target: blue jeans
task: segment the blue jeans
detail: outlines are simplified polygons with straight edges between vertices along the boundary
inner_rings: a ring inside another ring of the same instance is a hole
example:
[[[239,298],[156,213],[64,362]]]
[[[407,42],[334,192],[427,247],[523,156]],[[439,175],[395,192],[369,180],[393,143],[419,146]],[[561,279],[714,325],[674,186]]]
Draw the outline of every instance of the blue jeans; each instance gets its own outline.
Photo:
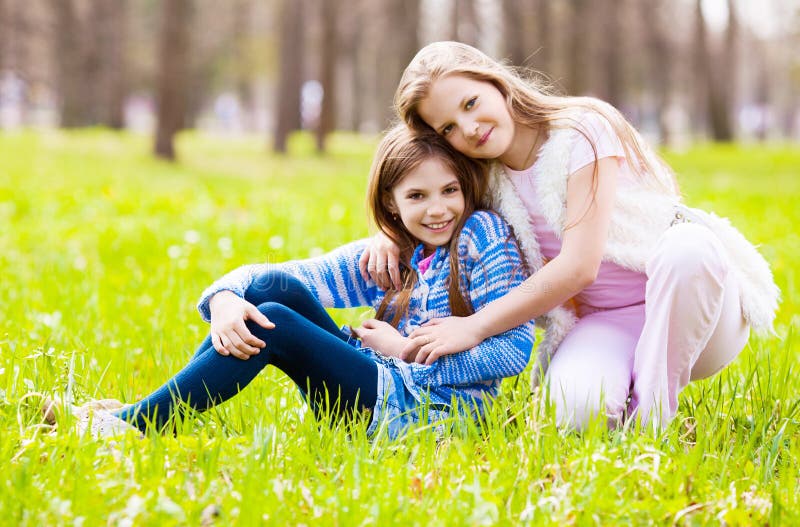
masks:
[[[268,344],[259,353],[245,360],[219,354],[212,345],[210,336],[205,339],[189,363],[177,374],[149,396],[130,407],[115,414],[143,431],[149,426],[163,427],[176,410],[176,402],[184,403],[195,410],[203,411],[236,395],[267,365],[271,364],[287,374],[303,391],[314,409],[326,409],[335,417],[351,415],[361,409],[373,409],[377,396],[377,366],[373,360],[358,350],[339,329],[320,303],[300,281],[283,272],[275,271],[261,276],[246,290],[245,299],[254,305],[276,325],[274,329],[268,330],[248,321],[247,326],[254,335]]]

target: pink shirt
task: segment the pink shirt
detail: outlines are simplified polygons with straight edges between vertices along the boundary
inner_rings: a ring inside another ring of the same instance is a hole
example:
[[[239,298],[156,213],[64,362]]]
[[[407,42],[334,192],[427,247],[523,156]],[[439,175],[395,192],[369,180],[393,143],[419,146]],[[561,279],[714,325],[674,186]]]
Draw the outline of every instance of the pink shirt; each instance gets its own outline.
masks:
[[[614,263],[603,260],[601,263],[597,278],[592,284],[581,291],[575,298],[581,315],[600,309],[623,307],[644,302],[645,286],[648,277],[643,273],[628,270]],[[541,213],[534,183],[540,167],[535,163],[532,167],[518,172],[505,166],[505,170],[512,182],[519,196],[529,212],[543,256],[549,261],[560,253],[562,243],[548,225]],[[579,124],[595,145],[598,160],[609,157],[617,158],[620,170],[617,185],[617,193],[631,182],[635,176],[629,167],[622,144],[608,121],[598,113],[588,112]],[[585,137],[579,133],[571,150],[568,173],[571,174],[595,161],[594,151]]]
[[[420,274],[424,274],[429,267],[436,253],[435,252],[430,255],[424,258],[418,262],[418,269]]]

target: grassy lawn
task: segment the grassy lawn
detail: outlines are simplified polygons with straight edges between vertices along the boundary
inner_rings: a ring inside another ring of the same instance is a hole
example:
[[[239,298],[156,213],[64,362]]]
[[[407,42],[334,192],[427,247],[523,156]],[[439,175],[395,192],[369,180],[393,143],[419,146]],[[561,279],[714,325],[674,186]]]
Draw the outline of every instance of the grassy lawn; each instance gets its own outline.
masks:
[[[799,224],[800,149],[787,147],[705,146],[665,155],[676,170],[687,202],[727,216],[754,242],[771,263],[783,296],[776,337],[754,338],[733,365],[711,380],[695,383],[683,392],[678,417],[660,437],[605,429],[600,423],[581,435],[561,432],[553,426],[552,410],[530,393],[527,374],[507,382],[482,431],[474,427],[440,438],[424,427],[397,441],[368,441],[360,427],[328,426],[315,421],[288,380],[270,367],[237,398],[187,423],[179,436],[128,439],[113,445],[81,438],[66,430],[51,435],[39,424],[37,392],[63,394],[69,385],[78,402],[107,396],[131,402],[149,393],[186,362],[207,330],[193,306],[203,288],[227,270],[244,263],[306,257],[367,234],[364,194],[373,141],[340,134],[331,140],[332,155],[316,157],[308,137],[294,137],[289,157],[266,155],[264,141],[184,135],[178,147],[183,161],[175,166],[151,159],[148,138],[97,131],[0,134],[0,448],[0,524],[9,525],[259,525],[263,523],[342,525],[625,524],[800,525],[800,369],[797,364]],[[336,312],[339,322],[355,322],[362,313]]]

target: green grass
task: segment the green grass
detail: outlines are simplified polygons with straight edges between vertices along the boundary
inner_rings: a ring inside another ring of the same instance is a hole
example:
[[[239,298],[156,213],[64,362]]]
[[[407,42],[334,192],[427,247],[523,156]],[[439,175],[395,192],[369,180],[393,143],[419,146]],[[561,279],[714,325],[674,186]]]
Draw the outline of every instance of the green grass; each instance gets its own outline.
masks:
[[[305,257],[367,234],[364,189],[374,141],[343,135],[333,137],[330,156],[315,156],[309,137],[294,137],[289,157],[266,155],[264,141],[184,135],[179,144],[182,163],[173,165],[152,160],[147,138],[94,131],[0,134],[0,488],[0,525],[199,525],[204,510],[217,512],[216,524],[435,525],[531,524],[792,525],[800,524],[800,462],[797,289],[800,150],[789,147],[704,146],[666,156],[678,173],[688,202],[730,217],[770,261],[784,295],[774,338],[754,338],[733,365],[716,377],[685,389],[677,417],[658,437],[625,430],[608,432],[599,424],[580,435],[561,432],[553,425],[552,410],[528,392],[528,374],[507,382],[482,431],[470,426],[439,439],[424,427],[397,442],[367,441],[361,428],[323,425],[313,420],[288,380],[270,368],[235,399],[190,422],[179,436],[127,439],[115,445],[80,438],[67,431],[49,435],[39,424],[33,392],[63,393],[71,381],[77,399],[111,397],[132,401],[148,393],[184,364],[206,331],[193,306],[202,288],[224,272],[244,262]],[[336,313],[339,322],[356,321],[359,312]]]

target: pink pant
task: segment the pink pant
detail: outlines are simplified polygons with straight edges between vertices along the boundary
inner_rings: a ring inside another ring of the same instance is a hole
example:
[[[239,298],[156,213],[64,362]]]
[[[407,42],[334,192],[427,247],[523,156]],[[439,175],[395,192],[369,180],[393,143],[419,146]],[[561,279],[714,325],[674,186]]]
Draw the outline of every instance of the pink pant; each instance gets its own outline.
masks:
[[[724,248],[710,230],[698,224],[685,223],[673,226],[664,233],[646,267],[647,281],[644,304],[597,311],[582,317],[563,341],[553,357],[547,373],[547,380],[559,423],[563,426],[581,429],[596,415],[605,414],[612,425],[620,422],[625,414],[640,416],[643,422],[662,427],[675,415],[679,393],[690,381],[714,375],[739,354],[749,338],[749,327],[742,317],[737,284],[732,275]]]

